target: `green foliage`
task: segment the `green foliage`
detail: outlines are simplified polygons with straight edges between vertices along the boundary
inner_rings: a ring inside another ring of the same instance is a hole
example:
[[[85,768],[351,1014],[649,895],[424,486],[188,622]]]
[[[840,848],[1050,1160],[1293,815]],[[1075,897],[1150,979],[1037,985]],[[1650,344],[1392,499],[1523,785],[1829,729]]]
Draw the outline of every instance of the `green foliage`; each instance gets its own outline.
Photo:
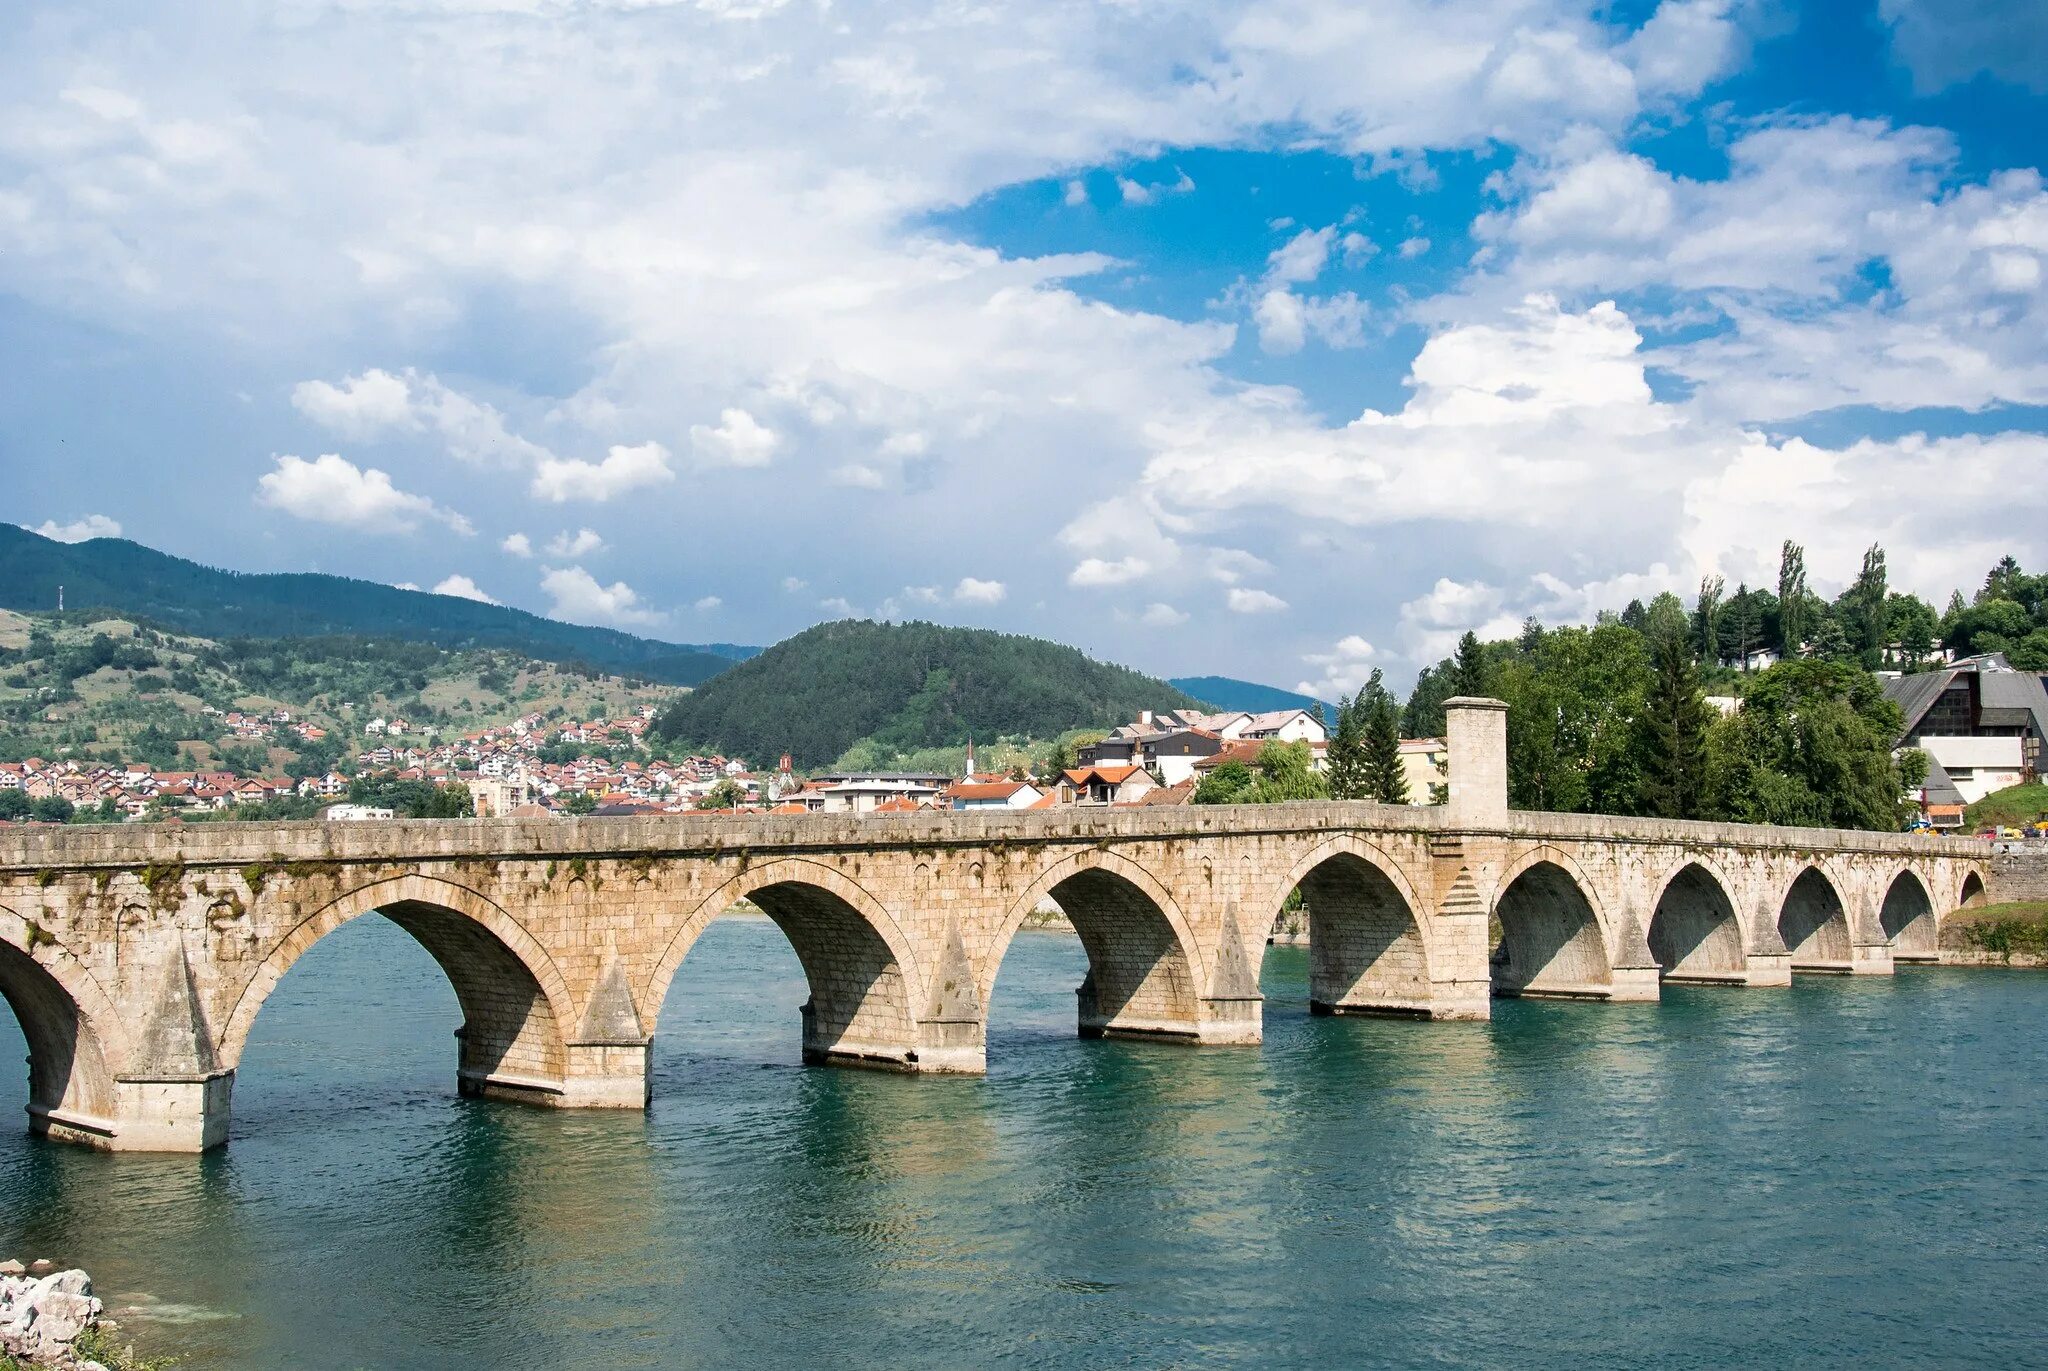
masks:
[[[2006,788],[1992,793],[1964,810],[1965,826],[1973,830],[1982,826],[2024,826],[2048,815],[2048,782],[2036,781]]]
[[[1336,727],[1331,737],[1327,755],[1328,765],[1327,783],[1332,798],[1350,800],[1371,798],[1372,787],[1366,748],[1366,723],[1363,706],[1363,691],[1358,696],[1339,698]],[[1374,670],[1372,678],[1374,683],[1380,682],[1380,671]]]
[[[675,701],[655,719],[650,734],[757,760],[789,751],[801,767],[814,768],[840,756],[858,740],[870,739],[886,753],[960,744],[969,734],[1050,737],[1081,723],[1112,725],[1129,721],[1141,709],[1193,705],[1183,693],[1134,671],[1093,661],[1074,649],[1040,639],[922,623],[889,624],[849,620],[816,626],[774,647]]]
[[[414,818],[469,818],[475,814],[473,797],[467,786],[460,783],[437,784],[422,780],[400,780],[394,772],[357,776],[351,782],[347,798],[351,803],[394,810],[399,816]]]
[[[2011,902],[1968,909],[1949,916],[1948,922],[1957,928],[1962,942],[1971,949],[1997,955],[2007,960],[2016,953],[2040,957],[2048,956],[2048,902]]]
[[[1897,707],[1885,699],[1877,680],[1851,663],[1809,660],[1781,663],[1758,675],[1738,713],[1715,724],[1709,735],[1709,803],[1712,816],[1752,822],[1897,831],[1906,813],[1903,795],[1909,780],[1890,753],[1902,721]]]
[[[1642,636],[1616,622],[1592,628],[1565,628],[1546,633],[1533,651],[1516,654],[1493,672],[1494,693],[1508,703],[1508,760],[1510,803],[1519,808],[1560,811],[1633,812],[1639,791],[1636,718],[1649,691],[1651,672]]]
[[[1707,737],[1717,715],[1704,698],[1696,666],[1682,639],[1674,634],[1655,643],[1656,673],[1637,721],[1637,811],[1648,815],[1678,819],[1700,818],[1707,812]]]
[[[732,810],[745,800],[745,791],[739,783],[729,777],[715,783],[698,801],[697,808],[707,810]]]
[[[1234,759],[1218,765],[1198,784],[1191,798],[1197,804],[1258,804],[1329,798],[1329,788],[1325,777],[1314,769],[1313,751],[1307,743],[1267,741],[1250,767]]]
[[[1379,670],[1375,669],[1362,695],[1364,718],[1363,760],[1368,797],[1387,804],[1407,804],[1410,798],[1400,751],[1399,711],[1391,695],[1384,687]]]
[[[111,1371],[170,1371],[184,1363],[180,1357],[153,1357],[140,1354],[133,1343],[117,1343],[109,1330],[100,1325],[93,1325],[81,1331],[72,1344],[72,1352],[78,1360],[95,1362]]]

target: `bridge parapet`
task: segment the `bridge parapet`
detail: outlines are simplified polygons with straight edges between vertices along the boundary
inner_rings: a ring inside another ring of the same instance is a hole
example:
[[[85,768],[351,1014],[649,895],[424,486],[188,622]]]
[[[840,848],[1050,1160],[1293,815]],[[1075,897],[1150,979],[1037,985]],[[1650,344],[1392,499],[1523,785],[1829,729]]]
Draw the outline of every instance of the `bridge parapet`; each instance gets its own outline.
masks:
[[[1042,900],[1057,903],[1081,937],[1091,969],[1076,998],[1080,1031],[1216,1044],[1258,1042],[1263,1014],[1256,971],[1274,918],[1297,887],[1308,896],[1314,1006],[1320,1011],[1483,1019],[1492,994],[1654,999],[1663,980],[1782,985],[1792,971],[1878,972],[1931,951],[1934,923],[1984,871],[1985,853],[1968,840],[1610,817],[1318,802],[1283,805],[855,816],[751,816],[40,827],[0,829],[0,986],[31,1039],[32,1126],[56,1136],[106,1147],[199,1148],[224,1139],[233,1076],[262,1002],[305,950],[349,919],[379,911],[420,941],[449,975],[465,1018],[456,1077],[462,1091],[557,1105],[637,1107],[647,1100],[649,1044],[672,978],[709,921],[744,899],[776,921],[802,960],[812,996],[800,1019],[805,1058],[940,1073],[983,1069],[988,1008],[1005,953]]]

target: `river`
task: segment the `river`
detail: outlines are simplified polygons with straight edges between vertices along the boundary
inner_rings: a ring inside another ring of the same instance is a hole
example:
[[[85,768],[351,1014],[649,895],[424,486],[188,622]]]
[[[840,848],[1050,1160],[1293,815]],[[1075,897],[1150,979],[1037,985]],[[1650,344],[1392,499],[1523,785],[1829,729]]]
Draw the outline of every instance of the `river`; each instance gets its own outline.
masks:
[[[2048,974],[1912,968],[1891,979],[1801,979],[1788,990],[1670,989],[1660,1006],[1498,1002],[1487,1025],[1308,1017],[1306,948],[1269,949],[1262,1050],[1079,1041],[1071,1031],[1082,949],[1063,933],[1020,934],[996,988],[986,1079],[925,1079],[796,1065],[802,971],[775,927],[757,918],[716,923],[678,975],[659,1028],[654,1106],[647,1114],[553,1112],[453,1098],[455,999],[429,957],[393,925],[371,917],[344,927],[306,955],[264,1008],[238,1075],[231,1147],[202,1157],[106,1156],[0,1133],[0,1253],[82,1264],[144,1349],[185,1353],[190,1368],[1216,1366],[2048,1365]],[[22,1119],[26,1067],[0,1078],[0,1118]],[[25,1055],[12,1019],[0,1012],[0,1062]]]

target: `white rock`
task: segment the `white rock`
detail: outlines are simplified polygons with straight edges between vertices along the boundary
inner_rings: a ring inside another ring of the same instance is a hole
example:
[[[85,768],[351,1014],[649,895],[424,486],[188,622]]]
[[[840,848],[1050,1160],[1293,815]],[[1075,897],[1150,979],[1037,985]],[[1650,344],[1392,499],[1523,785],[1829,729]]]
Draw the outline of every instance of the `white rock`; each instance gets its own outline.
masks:
[[[17,1259],[8,1259],[0,1262],[0,1276],[19,1276],[25,1274],[27,1268]]]

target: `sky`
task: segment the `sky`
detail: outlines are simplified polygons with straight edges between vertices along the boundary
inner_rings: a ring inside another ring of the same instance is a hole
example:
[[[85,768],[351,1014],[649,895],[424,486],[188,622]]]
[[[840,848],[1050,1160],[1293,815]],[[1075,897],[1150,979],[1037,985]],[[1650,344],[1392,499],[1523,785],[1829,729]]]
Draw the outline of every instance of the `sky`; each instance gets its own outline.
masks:
[[[1158,674],[1224,673],[1336,697],[1379,668],[1400,687],[1468,630],[1505,637],[1527,616],[1572,623],[1711,575],[1773,586],[1781,541],[1801,541],[1815,588],[1837,591],[1881,541],[1894,584],[1941,602],[2007,553],[2040,564],[2048,487],[2048,8],[2034,0],[1295,1],[1235,5],[1145,0],[292,0],[134,5],[0,3],[0,517],[67,539],[115,534],[236,571],[318,570],[468,596],[677,641],[769,642],[843,615],[924,619],[1044,635]]]

